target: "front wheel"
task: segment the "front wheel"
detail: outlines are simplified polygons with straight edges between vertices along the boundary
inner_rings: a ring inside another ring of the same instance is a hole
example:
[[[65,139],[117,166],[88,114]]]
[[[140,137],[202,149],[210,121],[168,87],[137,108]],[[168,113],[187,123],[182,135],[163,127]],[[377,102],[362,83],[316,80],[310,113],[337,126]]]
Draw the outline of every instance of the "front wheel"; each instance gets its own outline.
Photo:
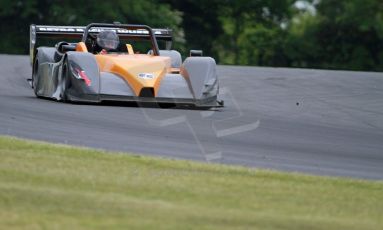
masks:
[[[60,85],[61,89],[61,94],[60,96],[62,101],[65,102],[69,102],[68,94],[69,80],[69,76],[68,65],[67,61],[64,61],[64,63],[62,69],[61,81]]]
[[[32,78],[31,83],[34,93],[37,96],[35,97],[39,97],[38,92],[37,94],[38,90],[38,63],[38,59],[36,58],[33,64]]]

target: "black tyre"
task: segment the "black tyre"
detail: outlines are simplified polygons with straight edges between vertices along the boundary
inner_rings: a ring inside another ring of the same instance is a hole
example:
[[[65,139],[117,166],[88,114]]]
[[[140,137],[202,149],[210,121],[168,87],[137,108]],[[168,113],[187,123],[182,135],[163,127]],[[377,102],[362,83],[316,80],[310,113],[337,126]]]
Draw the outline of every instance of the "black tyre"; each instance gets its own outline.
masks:
[[[65,59],[62,69],[62,74],[60,86],[61,88],[61,100],[64,102],[68,102],[70,101],[68,97],[68,89],[70,85],[69,72],[69,67],[67,62]]]
[[[35,60],[33,64],[32,76],[31,83],[34,93],[36,96],[37,97],[41,97],[37,94],[38,90],[37,88],[38,82],[38,68],[39,64],[38,64],[39,62],[37,58],[35,58]]]

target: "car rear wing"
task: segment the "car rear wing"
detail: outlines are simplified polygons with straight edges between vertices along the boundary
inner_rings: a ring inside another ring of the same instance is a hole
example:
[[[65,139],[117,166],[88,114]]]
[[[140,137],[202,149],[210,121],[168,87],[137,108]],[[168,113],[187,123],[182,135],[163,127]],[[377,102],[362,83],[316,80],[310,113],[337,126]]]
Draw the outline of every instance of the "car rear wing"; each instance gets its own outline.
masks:
[[[32,64],[38,38],[42,37],[61,38],[72,38],[81,40],[85,31],[86,26],[62,26],[40,25],[36,25],[32,24],[30,27],[30,54],[31,64]],[[114,30],[122,38],[127,37],[145,38],[149,37],[149,31],[142,29],[127,29],[113,28],[91,27],[88,32],[92,34],[97,34],[101,31],[106,29],[110,30]],[[155,36],[156,40],[161,41],[165,41],[166,49],[171,49],[173,37],[172,36],[172,29],[166,29],[154,28],[152,30]]]

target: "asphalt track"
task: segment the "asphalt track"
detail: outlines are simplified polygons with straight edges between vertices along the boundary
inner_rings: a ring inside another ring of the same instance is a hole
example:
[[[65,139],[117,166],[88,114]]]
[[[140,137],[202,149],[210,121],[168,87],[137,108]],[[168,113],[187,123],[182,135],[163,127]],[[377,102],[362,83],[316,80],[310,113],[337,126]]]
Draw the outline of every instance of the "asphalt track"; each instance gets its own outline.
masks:
[[[130,152],[175,158],[224,163],[288,171],[295,171],[313,174],[383,180],[383,73],[376,73],[248,67],[217,66],[221,82],[222,97],[225,101],[225,108],[209,111],[178,109],[161,109],[153,107],[143,108],[124,103],[102,105],[68,104],[36,98],[27,82],[31,72],[28,56],[0,55],[0,135],[8,135],[32,139],[110,150]]]

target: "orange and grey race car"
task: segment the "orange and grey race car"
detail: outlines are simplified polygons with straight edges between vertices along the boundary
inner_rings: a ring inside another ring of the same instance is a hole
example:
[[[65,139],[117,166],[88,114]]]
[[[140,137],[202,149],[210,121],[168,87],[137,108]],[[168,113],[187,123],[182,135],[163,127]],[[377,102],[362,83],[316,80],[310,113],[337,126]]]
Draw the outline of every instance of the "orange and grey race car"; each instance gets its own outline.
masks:
[[[217,100],[219,85],[216,70],[216,64],[214,58],[202,56],[202,51],[191,51],[191,55],[182,62],[180,53],[171,49],[172,37],[172,31],[168,29],[153,29],[145,25],[136,25],[115,23],[111,24],[93,23],[85,27],[75,26],[54,26],[30,25],[30,53],[32,68],[31,84],[37,97],[45,97],[63,101],[86,102],[119,101],[129,101],[163,103],[189,105],[201,107],[211,107],[222,106],[223,102]],[[72,42],[57,42],[54,47],[40,46],[39,38],[47,37],[49,42],[59,38],[72,39]],[[159,42],[167,48],[159,50]]]

